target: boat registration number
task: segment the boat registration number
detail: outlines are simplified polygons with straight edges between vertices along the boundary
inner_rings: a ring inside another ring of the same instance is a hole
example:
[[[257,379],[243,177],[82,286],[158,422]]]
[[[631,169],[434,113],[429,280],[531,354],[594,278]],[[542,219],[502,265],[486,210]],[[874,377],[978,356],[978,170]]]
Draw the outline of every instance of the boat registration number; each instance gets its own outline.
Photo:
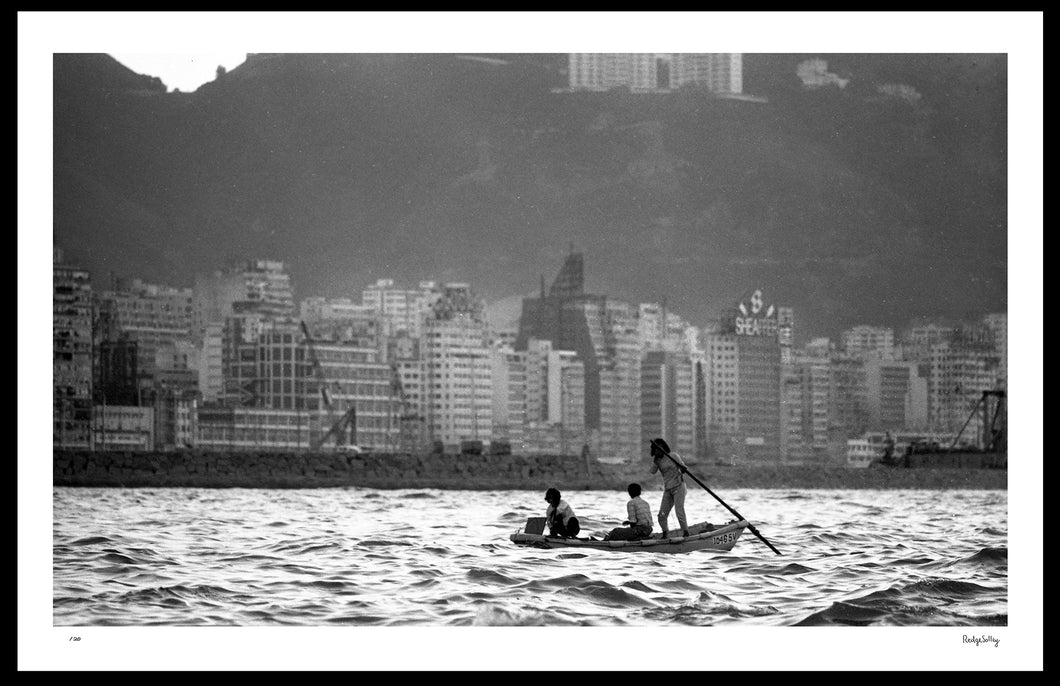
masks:
[[[712,537],[712,543],[718,545],[737,541],[737,536],[735,532],[729,532],[724,534],[723,534]]]

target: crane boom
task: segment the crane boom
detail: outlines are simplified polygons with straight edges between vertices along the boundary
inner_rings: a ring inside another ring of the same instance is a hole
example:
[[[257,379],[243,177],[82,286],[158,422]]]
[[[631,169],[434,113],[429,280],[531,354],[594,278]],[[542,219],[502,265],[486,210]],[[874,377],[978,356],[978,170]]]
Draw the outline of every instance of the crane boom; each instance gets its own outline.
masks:
[[[306,341],[308,353],[318,381],[322,404],[327,411],[330,427],[322,436],[311,443],[311,448],[316,451],[330,438],[335,435],[340,442],[345,436],[345,430],[352,425],[354,433],[356,429],[356,415],[355,408],[351,406],[342,416],[336,416],[335,408],[328,389],[329,383],[325,375],[311,335],[303,319],[300,323],[302,331]]]

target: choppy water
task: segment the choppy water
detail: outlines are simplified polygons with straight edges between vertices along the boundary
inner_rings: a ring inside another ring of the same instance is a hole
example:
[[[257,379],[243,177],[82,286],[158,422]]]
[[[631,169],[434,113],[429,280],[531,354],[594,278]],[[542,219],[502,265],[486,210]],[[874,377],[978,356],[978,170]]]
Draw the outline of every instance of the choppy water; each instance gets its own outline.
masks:
[[[1005,626],[1008,621],[1007,491],[826,491],[736,490],[720,495],[784,554],[777,557],[747,530],[731,552],[663,554],[534,549],[516,546],[507,539],[529,517],[544,514],[543,494],[535,491],[161,489],[54,489],[53,626],[346,626],[666,626],[670,625]],[[625,493],[586,491],[564,493],[582,522],[583,534],[607,531],[625,517]],[[690,490],[686,507],[690,520],[723,523],[733,517],[707,493]],[[655,512],[661,492],[644,493]]]

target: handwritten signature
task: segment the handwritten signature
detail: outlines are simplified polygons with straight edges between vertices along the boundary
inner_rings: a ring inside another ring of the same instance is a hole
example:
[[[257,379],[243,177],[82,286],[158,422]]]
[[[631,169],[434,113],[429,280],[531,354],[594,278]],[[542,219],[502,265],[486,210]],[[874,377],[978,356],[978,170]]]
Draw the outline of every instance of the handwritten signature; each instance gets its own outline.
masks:
[[[981,644],[988,643],[993,643],[995,648],[999,646],[1000,639],[992,637],[992,635],[988,636],[973,636],[963,635],[962,640],[965,643],[974,643],[977,647]]]

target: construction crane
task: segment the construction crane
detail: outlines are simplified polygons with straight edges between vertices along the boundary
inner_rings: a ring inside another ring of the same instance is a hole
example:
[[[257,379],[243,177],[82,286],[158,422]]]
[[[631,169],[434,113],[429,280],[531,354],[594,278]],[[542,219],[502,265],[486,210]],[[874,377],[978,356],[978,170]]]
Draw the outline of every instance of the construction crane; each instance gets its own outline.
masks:
[[[399,435],[400,449],[405,452],[418,447],[422,440],[419,430],[418,423],[423,421],[422,417],[414,411],[404,388],[397,363],[393,362],[391,366],[392,379],[391,384],[391,398],[396,393],[400,401],[401,412],[399,416]],[[413,430],[417,433],[412,434]]]
[[[311,441],[310,448],[314,451],[318,450],[334,436],[337,449],[344,449],[346,445],[356,446],[356,411],[355,402],[351,402],[349,407],[342,415],[338,416],[329,391],[329,386],[332,382],[328,381],[322,367],[311,335],[304,321],[300,321],[301,327],[306,343],[311,363],[318,381],[321,398],[321,403],[327,412],[330,428],[319,437]],[[345,442],[348,435],[350,439],[349,445]]]
[[[1001,452],[1007,450],[1006,404],[1006,392],[999,390],[987,390],[982,392],[980,396],[960,431],[953,440],[950,449],[954,448],[967,426],[981,409],[981,433],[977,443],[984,452]],[[993,406],[991,409],[991,399],[993,399]]]

